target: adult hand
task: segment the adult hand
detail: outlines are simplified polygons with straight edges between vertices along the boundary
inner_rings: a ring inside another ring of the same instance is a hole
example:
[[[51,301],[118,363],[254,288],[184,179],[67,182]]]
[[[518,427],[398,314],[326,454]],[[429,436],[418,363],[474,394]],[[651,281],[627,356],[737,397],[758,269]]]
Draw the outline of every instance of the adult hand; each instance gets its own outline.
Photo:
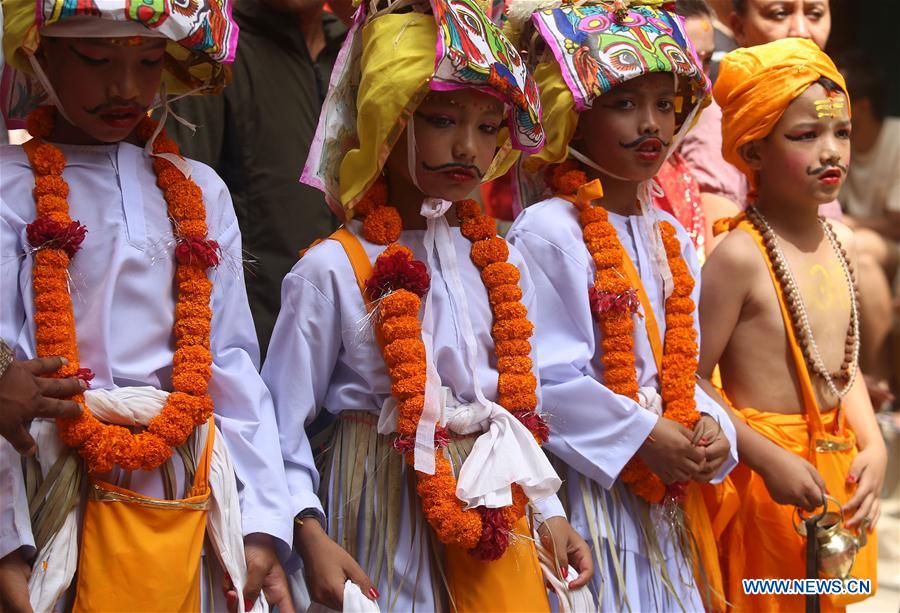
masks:
[[[352,556],[330,538],[319,523],[313,519],[307,519],[295,529],[295,545],[303,560],[305,576],[311,599],[339,612],[343,607],[343,599],[344,585],[348,579],[357,585],[364,594],[374,601],[379,595],[372,582]]]
[[[24,561],[18,549],[0,559],[0,611],[12,613],[32,613],[29,597],[28,582],[31,571],[30,566]]]
[[[676,422],[664,417],[660,417],[647,439],[638,451],[638,455],[665,484],[692,480],[705,466],[705,449],[693,445],[691,431]]]
[[[582,537],[573,529],[565,517],[557,516],[548,519],[539,526],[538,531],[544,548],[556,557],[559,578],[565,581],[567,574],[567,568],[570,564],[578,573],[578,577],[568,584],[569,589],[577,589],[587,584],[594,572],[593,561],[589,547]]]
[[[28,431],[28,423],[35,418],[76,418],[81,413],[81,407],[78,403],[65,399],[83,392],[87,385],[83,380],[76,378],[59,379],[42,377],[53,373],[68,362],[62,357],[52,357],[27,360],[14,360],[0,378],[0,434],[9,441],[18,452],[24,455],[32,455],[35,450],[35,442]]]
[[[823,492],[827,490],[825,481],[813,465],[804,459],[790,452],[773,445],[770,451],[774,455],[766,463],[766,469],[762,476],[768,492],[777,504],[797,506],[809,512],[822,505]]]

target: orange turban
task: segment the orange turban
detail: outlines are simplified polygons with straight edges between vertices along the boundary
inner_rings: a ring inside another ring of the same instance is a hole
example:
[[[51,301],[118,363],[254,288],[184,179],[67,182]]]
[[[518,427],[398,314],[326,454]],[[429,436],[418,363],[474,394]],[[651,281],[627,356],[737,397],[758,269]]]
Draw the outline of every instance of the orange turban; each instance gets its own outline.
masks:
[[[753,173],[740,157],[739,150],[744,144],[766,137],[772,130],[790,103],[821,77],[826,77],[847,91],[844,79],[829,57],[812,40],[789,38],[753,47],[737,49],[725,55],[721,61],[718,76],[713,89],[713,96],[722,110],[722,152],[724,159],[742,171],[754,182]]]

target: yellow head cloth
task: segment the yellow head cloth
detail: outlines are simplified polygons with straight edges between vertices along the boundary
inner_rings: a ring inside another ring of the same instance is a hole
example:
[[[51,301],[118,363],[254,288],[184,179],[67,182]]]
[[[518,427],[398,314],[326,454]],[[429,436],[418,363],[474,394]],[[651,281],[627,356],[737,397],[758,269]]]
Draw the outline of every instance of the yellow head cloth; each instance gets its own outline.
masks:
[[[32,90],[36,86],[29,81],[33,70],[27,56],[37,53],[43,32],[53,28],[56,36],[118,38],[138,36],[165,38],[167,42],[163,79],[170,94],[198,93],[211,94],[221,92],[231,73],[224,66],[234,61],[238,37],[238,27],[231,14],[231,0],[195,0],[191,15],[181,13],[170,2],[159,0],[148,2],[87,2],[71,3],[60,0],[2,0],[4,60],[16,71],[14,87]],[[7,109],[26,104],[24,100],[15,97],[23,92],[12,92],[13,100],[2,102]]]
[[[723,158],[748,175],[752,185],[755,181],[754,174],[741,158],[739,151],[744,144],[767,137],[791,102],[822,76],[836,83],[846,92],[845,81],[831,59],[809,39],[789,38],[749,48],[738,49],[725,55],[720,64],[718,77],[713,88],[713,95],[722,110]],[[850,110],[848,97],[848,115]]]
[[[559,64],[553,60],[536,65],[534,72],[534,77],[539,87],[546,138],[544,148],[538,153],[526,159],[524,163],[527,171],[534,171],[546,164],[556,164],[565,161],[568,156],[568,147],[578,126],[578,114],[571,91],[564,81]]]
[[[390,152],[418,106],[431,90],[430,84],[435,68],[435,52],[437,40],[437,26],[432,15],[417,13],[385,14],[374,18],[362,26],[361,77],[356,98],[358,147],[348,150],[340,164],[340,199],[345,211],[349,211],[378,177]],[[506,172],[519,154],[509,144],[509,131],[503,128],[499,135],[500,150],[484,180],[488,181]]]

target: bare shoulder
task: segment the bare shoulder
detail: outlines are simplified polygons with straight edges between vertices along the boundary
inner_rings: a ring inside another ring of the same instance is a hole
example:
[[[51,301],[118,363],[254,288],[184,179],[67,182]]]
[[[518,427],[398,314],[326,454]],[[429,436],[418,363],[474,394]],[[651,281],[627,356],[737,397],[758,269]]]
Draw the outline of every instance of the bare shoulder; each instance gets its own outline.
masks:
[[[758,246],[753,238],[747,232],[736,229],[728,233],[726,237],[710,254],[703,268],[704,282],[707,278],[707,273],[722,276],[733,282],[737,280],[736,277],[750,277],[760,270],[763,263]]]
[[[826,220],[826,221],[834,231],[836,237],[841,245],[846,251],[851,260],[855,260],[855,255],[856,251],[853,230],[839,221],[831,219]]]

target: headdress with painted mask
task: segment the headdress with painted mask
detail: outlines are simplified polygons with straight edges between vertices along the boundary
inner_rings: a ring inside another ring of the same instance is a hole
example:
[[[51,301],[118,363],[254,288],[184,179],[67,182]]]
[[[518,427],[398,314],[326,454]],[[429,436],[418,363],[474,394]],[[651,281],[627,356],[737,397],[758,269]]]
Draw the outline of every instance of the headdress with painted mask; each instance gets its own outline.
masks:
[[[2,0],[3,20],[3,49],[7,65],[0,90],[2,107],[10,127],[24,127],[24,119],[33,108],[45,102],[56,104],[55,97],[35,57],[42,37],[101,37],[106,38],[151,37],[168,39],[163,77],[165,93],[176,95],[191,93],[218,93],[229,77],[225,66],[234,60],[238,38],[238,26],[232,17],[230,0],[39,0]]]
[[[531,159],[543,164],[561,163],[569,156],[568,149],[578,123],[578,114],[591,108],[598,97],[629,80],[652,73],[672,73],[676,84],[676,122],[679,133],[687,132],[701,108],[708,103],[709,84],[692,44],[685,32],[683,18],[674,13],[674,3],[657,0],[630,0],[575,2],[516,0],[509,7],[509,26],[512,37],[523,48],[527,49],[541,96],[548,139],[542,152]]]
[[[376,3],[361,5],[337,61],[314,141],[301,181],[322,190],[333,211],[343,219],[353,216],[353,207],[380,175],[387,158],[419,104],[430,91],[474,88],[494,95],[505,103],[507,122],[498,139],[498,152],[484,180],[490,180],[508,171],[520,151],[537,152],[544,143],[539,94],[520,54],[473,0],[432,0],[428,3],[399,1],[383,9]]]
[[[628,81],[652,73],[668,73],[673,75],[675,91],[676,133],[668,150],[670,154],[696,121],[699,111],[709,103],[709,84],[695,50],[684,29],[684,20],[674,12],[674,3],[660,0],[596,0],[584,2],[561,2],[557,0],[516,0],[509,6],[509,27],[512,38],[527,51],[540,92],[547,135],[544,150],[525,161],[522,176],[539,176],[535,171],[544,165],[561,163],[570,157],[608,176],[618,177],[572,147],[571,143],[578,125],[578,113],[589,110],[599,96]],[[637,195],[644,222],[653,241],[653,258],[667,297],[672,290],[672,278],[667,262],[655,209],[652,204],[653,197],[663,193],[652,178],[639,184]],[[533,186],[523,185],[524,191],[534,193]]]

